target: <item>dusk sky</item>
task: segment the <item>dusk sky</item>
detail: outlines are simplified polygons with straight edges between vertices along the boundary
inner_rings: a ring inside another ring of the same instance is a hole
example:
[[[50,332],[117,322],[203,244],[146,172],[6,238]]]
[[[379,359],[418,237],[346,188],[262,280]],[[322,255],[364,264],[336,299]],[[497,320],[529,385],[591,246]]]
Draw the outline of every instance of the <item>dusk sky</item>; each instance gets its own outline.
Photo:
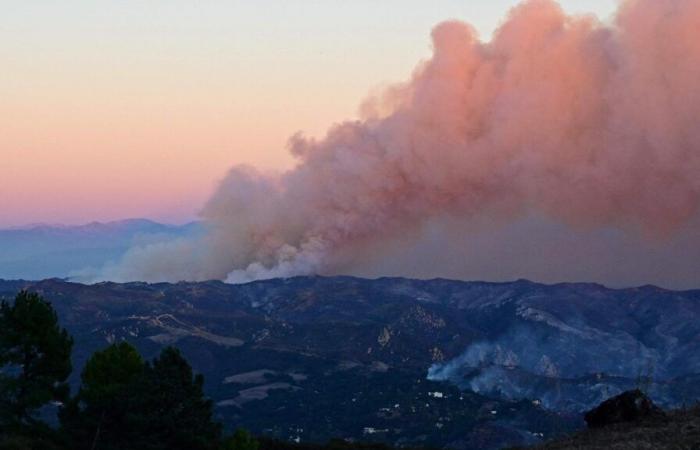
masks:
[[[430,29],[442,20],[456,18],[473,24],[485,41],[516,0],[371,1],[367,0],[163,1],[0,1],[0,59],[3,69],[0,73],[0,227],[39,222],[72,223],[140,217],[180,223],[193,218],[231,165],[244,164],[272,170],[288,168],[293,162],[286,149],[286,140],[297,131],[320,137],[331,124],[357,116],[358,107],[367,94],[386,84],[407,79],[418,62],[430,56]],[[602,18],[609,17],[617,3],[613,0],[562,1],[568,12],[594,12]]]

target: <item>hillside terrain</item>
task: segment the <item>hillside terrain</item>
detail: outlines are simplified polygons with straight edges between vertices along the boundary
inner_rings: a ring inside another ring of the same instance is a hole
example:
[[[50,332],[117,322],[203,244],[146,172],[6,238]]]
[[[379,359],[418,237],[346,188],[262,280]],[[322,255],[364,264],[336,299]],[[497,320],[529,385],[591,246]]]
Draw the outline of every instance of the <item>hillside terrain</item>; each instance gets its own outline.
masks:
[[[0,296],[10,298],[20,289],[36,290],[53,303],[62,322],[75,337],[74,364],[79,370],[92,352],[122,338],[135,344],[146,357],[153,357],[164,345],[177,345],[196,369],[205,375],[207,393],[216,401],[218,417],[229,427],[243,426],[256,433],[291,441],[322,442],[335,438],[464,449],[489,449],[534,444],[584,427],[580,413],[612,395],[642,384],[658,404],[671,408],[700,398],[700,304],[700,291],[673,292],[651,286],[617,291],[593,284],[542,285],[522,280],[510,283],[476,283],[440,280],[377,279],[301,277],[232,285],[219,282],[163,284],[132,283],[83,285],[54,279],[37,282],[0,281]]]
[[[611,425],[601,429],[585,430],[560,439],[530,448],[538,450],[567,450],[576,449],[599,450],[630,450],[645,449],[664,450],[687,449],[700,449],[700,406],[672,411],[664,418],[649,419],[644,421]]]

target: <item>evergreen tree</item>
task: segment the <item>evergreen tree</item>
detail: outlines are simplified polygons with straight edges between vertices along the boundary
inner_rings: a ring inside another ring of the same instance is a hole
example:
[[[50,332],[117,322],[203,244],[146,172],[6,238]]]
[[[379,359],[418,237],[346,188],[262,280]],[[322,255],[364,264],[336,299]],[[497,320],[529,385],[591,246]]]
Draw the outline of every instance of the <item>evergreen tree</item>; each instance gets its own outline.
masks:
[[[50,303],[37,294],[23,291],[17,295],[13,304],[3,300],[0,304],[0,432],[5,432],[26,430],[39,425],[35,417],[38,409],[52,401],[60,402],[67,399],[69,390],[66,380],[72,370],[70,358],[73,342],[66,330],[59,327],[56,313]]]
[[[194,375],[191,367],[178,350],[170,346],[163,350],[160,356],[147,365],[144,381],[139,384],[136,396],[138,405],[133,409],[134,414],[133,418],[139,429],[147,430],[146,435],[152,439],[141,448],[152,450],[201,450],[216,449],[221,439],[221,425],[213,421],[213,403],[205,397],[203,391],[204,378],[200,374]]]
[[[203,392],[203,376],[193,375],[192,368],[176,349],[170,347],[163,350],[160,356],[149,363],[144,363],[136,349],[128,343],[119,343],[94,354],[87,363],[81,377],[82,385],[76,397],[69,402],[59,415],[71,449],[79,450],[216,450],[221,442],[221,426],[212,420],[212,402],[205,398]]]
[[[133,395],[138,383],[142,382],[145,368],[145,363],[136,349],[125,341],[111,346],[92,355],[81,374],[81,387],[78,393],[60,413],[61,423],[73,449],[120,449],[129,448],[130,440],[138,438],[137,432],[129,422],[129,412],[134,402]]]

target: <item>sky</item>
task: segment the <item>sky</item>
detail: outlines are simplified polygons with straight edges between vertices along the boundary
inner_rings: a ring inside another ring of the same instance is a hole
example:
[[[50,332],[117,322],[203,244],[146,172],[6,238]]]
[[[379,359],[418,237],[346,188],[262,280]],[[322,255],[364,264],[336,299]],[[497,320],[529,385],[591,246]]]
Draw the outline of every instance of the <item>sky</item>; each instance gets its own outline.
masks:
[[[0,228],[40,222],[73,224],[141,217],[176,223],[192,220],[231,166],[245,164],[268,170],[284,170],[294,164],[285,146],[289,137],[299,131],[310,136],[322,136],[330,125],[357,116],[358,107],[370,92],[409,77],[416,64],[430,55],[430,29],[442,20],[457,19],[472,23],[486,41],[516,0],[401,0],[280,0],[242,1],[122,0],[0,1]],[[614,0],[571,0],[561,2],[567,11],[610,17],[616,5]]]

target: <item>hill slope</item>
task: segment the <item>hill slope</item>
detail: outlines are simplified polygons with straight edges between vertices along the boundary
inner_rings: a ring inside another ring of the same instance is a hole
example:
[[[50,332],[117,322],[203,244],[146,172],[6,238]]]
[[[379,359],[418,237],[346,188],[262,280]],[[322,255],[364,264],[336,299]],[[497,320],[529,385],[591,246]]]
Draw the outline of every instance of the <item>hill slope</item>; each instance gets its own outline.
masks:
[[[599,450],[634,450],[647,448],[658,450],[693,449],[700,448],[700,406],[688,409],[683,409],[670,412],[666,418],[650,419],[639,422],[611,425],[600,429],[586,430],[561,439],[556,440],[531,448],[541,450],[567,450],[576,449]]]
[[[378,440],[398,444],[429,444],[459,448],[490,448],[529,444],[582,426],[579,412],[618,392],[640,383],[640,375],[651,375],[652,381],[644,381],[656,402],[671,407],[700,397],[700,291],[674,292],[651,287],[617,290],[589,284],[542,285],[525,281],[509,283],[471,283],[443,280],[378,279],[302,277],[234,285],[217,282],[165,284],[140,283],[83,285],[55,280],[36,282],[0,282],[0,295],[10,297],[22,287],[38,291],[54,303],[64,324],[76,336],[75,365],[79,369],[91,352],[121,338],[135,343],[146,356],[153,356],[163,345],[176,344],[206,378],[208,394],[217,402],[217,414],[230,426],[243,425],[257,432],[286,439],[324,441],[331,437]]]

